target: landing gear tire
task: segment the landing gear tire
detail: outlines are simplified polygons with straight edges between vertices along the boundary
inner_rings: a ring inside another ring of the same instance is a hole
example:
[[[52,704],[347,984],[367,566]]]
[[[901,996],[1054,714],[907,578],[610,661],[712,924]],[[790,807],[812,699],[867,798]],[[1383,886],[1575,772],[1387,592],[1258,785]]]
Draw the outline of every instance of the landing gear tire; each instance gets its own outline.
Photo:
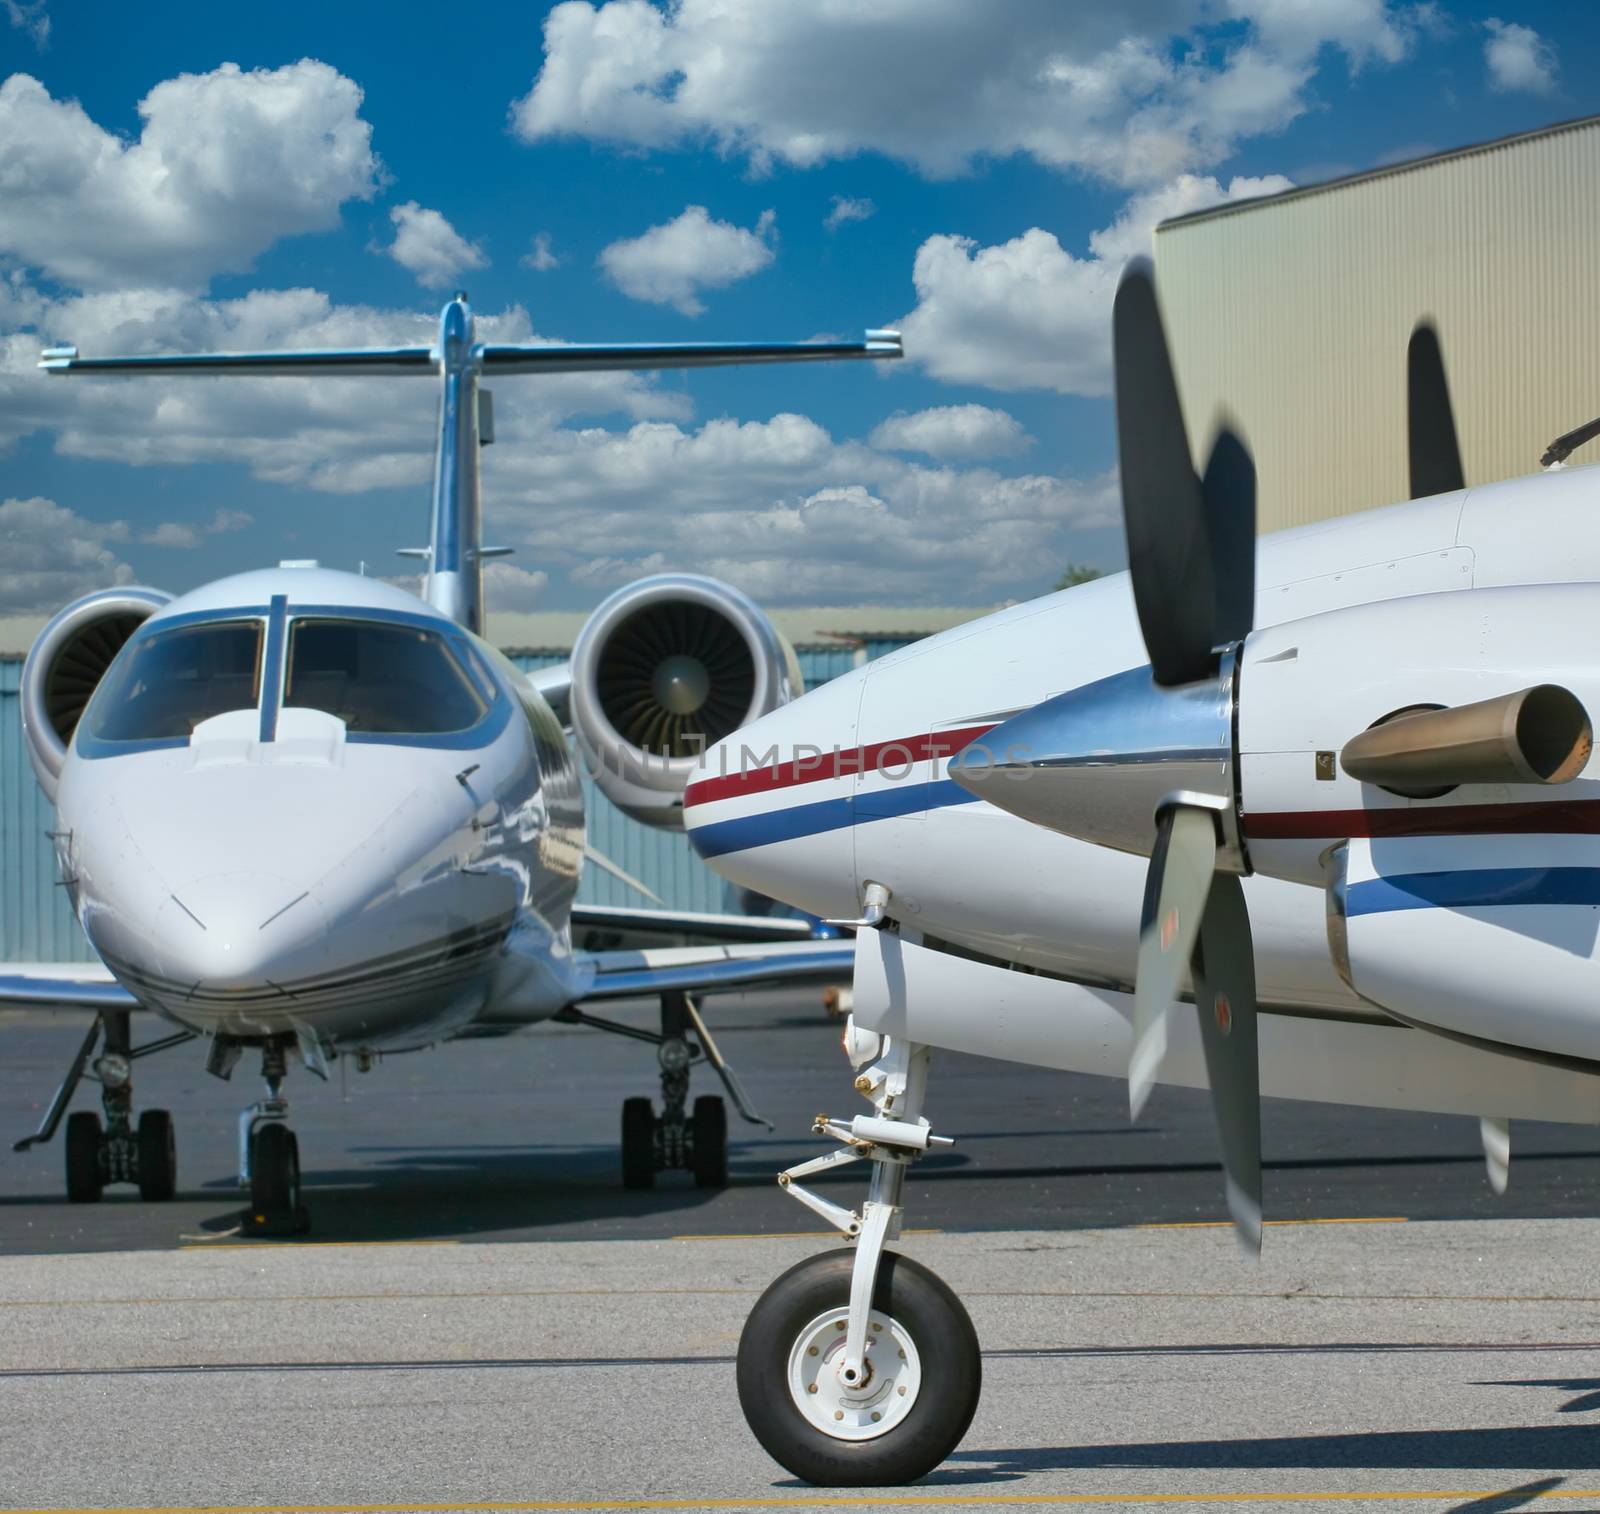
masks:
[[[654,1186],[656,1167],[656,1119],[650,1098],[640,1096],[625,1099],[622,1109],[621,1144],[621,1163],[623,1187],[630,1190],[647,1190]]]
[[[958,1444],[971,1422],[981,1392],[981,1359],[974,1327],[957,1297],[933,1272],[907,1258],[885,1250],[879,1265],[869,1324],[866,1382],[848,1390],[836,1372],[844,1351],[855,1251],[845,1249],[808,1258],[779,1277],[760,1298],[745,1325],[737,1355],[737,1383],[741,1407],[753,1433],[769,1455],[797,1477],[818,1486],[880,1486],[910,1483],[936,1468]]]
[[[136,1137],[136,1169],[141,1199],[158,1202],[169,1200],[174,1196],[176,1188],[176,1159],[174,1126],[170,1114],[163,1110],[146,1110],[140,1115]]]
[[[250,1185],[251,1209],[258,1221],[292,1221],[299,1213],[301,1205],[298,1147],[296,1137],[288,1127],[279,1123],[265,1123],[255,1133],[251,1158]]]
[[[724,1189],[728,1183],[728,1148],[726,1107],[723,1098],[715,1095],[703,1095],[696,1098],[693,1108],[691,1133],[693,1174],[696,1186],[705,1189]]]
[[[104,1138],[100,1115],[91,1111],[79,1111],[70,1115],[66,1124],[65,1143],[67,1194],[69,1202],[80,1203],[95,1202],[101,1200],[105,1179],[103,1152]]]

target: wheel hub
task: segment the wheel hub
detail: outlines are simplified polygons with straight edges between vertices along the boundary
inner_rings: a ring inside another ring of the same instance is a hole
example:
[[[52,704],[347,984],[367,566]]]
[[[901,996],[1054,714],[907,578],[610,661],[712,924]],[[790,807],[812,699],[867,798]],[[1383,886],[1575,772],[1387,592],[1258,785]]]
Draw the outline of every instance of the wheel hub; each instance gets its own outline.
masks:
[[[847,1311],[839,1309],[820,1315],[799,1332],[790,1354],[788,1384],[796,1408],[809,1423],[832,1438],[853,1441],[871,1440],[888,1433],[906,1417],[917,1398],[921,1382],[920,1359],[910,1336],[890,1317],[874,1309],[869,1316],[864,1380],[854,1385],[845,1384],[841,1375],[846,1343]]]

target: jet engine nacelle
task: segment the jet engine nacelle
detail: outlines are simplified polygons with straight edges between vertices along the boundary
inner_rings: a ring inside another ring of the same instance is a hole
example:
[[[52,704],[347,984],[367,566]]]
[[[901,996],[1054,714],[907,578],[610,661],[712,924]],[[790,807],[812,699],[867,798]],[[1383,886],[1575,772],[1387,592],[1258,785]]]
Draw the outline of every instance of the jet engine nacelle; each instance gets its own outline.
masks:
[[[105,589],[83,597],[56,614],[34,640],[24,664],[20,690],[21,718],[28,755],[40,786],[53,804],[62,765],[76,725],[107,668],[137,627],[173,598],[162,591],[139,587]]]
[[[580,632],[571,657],[570,716],[587,769],[610,800],[635,819],[662,828],[682,825],[682,795],[702,752],[743,726],[802,694],[803,683],[793,649],[751,599],[727,585],[700,575],[668,574],[646,578],[624,587],[599,606]]]

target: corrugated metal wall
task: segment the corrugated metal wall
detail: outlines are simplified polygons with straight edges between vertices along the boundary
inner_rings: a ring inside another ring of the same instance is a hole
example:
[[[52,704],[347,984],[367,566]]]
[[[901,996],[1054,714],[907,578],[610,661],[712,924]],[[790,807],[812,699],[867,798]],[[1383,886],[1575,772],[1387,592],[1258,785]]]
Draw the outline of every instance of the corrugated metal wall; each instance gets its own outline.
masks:
[[[17,689],[22,663],[0,660],[0,960],[90,960],[92,955],[57,883],[52,848],[46,834],[54,825],[54,813],[38,788],[23,743],[17,706]],[[652,830],[625,817],[588,781],[585,785],[590,844],[676,909],[737,912],[735,890],[701,863],[682,834]],[[648,904],[647,898],[591,863],[585,869],[579,897],[586,902],[622,905]],[[850,670],[856,664],[857,652],[847,648],[802,650],[798,655],[808,689]],[[522,655],[512,657],[526,671],[564,661],[564,654]],[[874,641],[871,655],[880,655],[904,643]]]
[[[1600,260],[1600,122],[1588,122],[1168,226],[1154,236],[1158,280],[1193,446],[1203,458],[1220,409],[1236,415],[1257,461],[1262,531],[1403,500],[1408,494],[1405,361],[1410,332],[1423,314],[1436,318],[1450,378],[1467,480],[1479,484],[1533,472],[1551,439],[1600,413],[1600,331],[1594,318]],[[1575,454],[1575,463],[1595,457],[1592,447]]]

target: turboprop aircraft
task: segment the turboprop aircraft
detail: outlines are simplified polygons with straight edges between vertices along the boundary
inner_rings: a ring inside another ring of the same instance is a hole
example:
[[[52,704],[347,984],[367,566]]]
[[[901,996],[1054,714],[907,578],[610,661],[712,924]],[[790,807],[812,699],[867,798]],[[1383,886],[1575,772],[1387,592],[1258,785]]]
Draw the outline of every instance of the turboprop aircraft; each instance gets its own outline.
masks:
[[[177,597],[144,588],[108,588],[65,607],[41,631],[25,662],[20,693],[25,740],[38,781],[56,807],[55,845],[63,883],[104,969],[14,968],[0,972],[0,1003],[92,1009],[96,1016],[29,1146],[52,1139],[82,1078],[99,1081],[105,1118],[83,1109],[66,1121],[68,1197],[95,1201],[108,1182],[135,1182],[147,1200],[173,1196],[176,1158],[171,1114],[148,1108],[133,1122],[132,1062],[203,1037],[209,1071],[226,1078],[246,1049],[259,1050],[267,1097],[241,1114],[238,1157],[252,1225],[275,1230],[303,1225],[299,1157],[282,1085],[290,1057],[321,1076],[339,1054],[366,1070],[382,1055],[563,1018],[658,1044],[664,1110],[640,1096],[622,1108],[623,1182],[648,1188],[661,1168],[688,1168],[702,1187],[727,1182],[726,1108],[718,1095],[686,1104],[691,1065],[710,1063],[747,1119],[754,1119],[692,996],[721,989],[840,976],[850,952],[798,922],[585,907],[574,902],[586,853],[582,793],[563,720],[600,789],[628,813],[653,825],[681,825],[681,789],[703,745],[796,697],[803,688],[792,649],[746,595],[706,577],[660,574],[620,589],[585,622],[569,664],[527,678],[484,639],[482,563],[506,551],[481,542],[478,449],[494,437],[486,376],[899,357],[898,333],[870,331],[864,341],[803,344],[510,345],[479,342],[464,294],[444,305],[435,345],[379,349],[97,357],[47,348],[40,364],[50,375],[419,375],[440,379],[439,435],[422,599],[375,579],[293,562],[224,579]],[[659,1035],[599,1018],[587,1005],[640,994],[661,998]],[[701,944],[597,952],[578,949],[574,932],[592,927]],[[154,1010],[177,1029],[136,1047],[130,1031],[134,1009]]]
[[[931,1470],[965,1433],[981,1391],[977,1338],[960,1300],[929,1270],[883,1247],[900,1230],[905,1166],[942,1141],[928,1120],[930,1047],[1128,1078],[1135,1115],[1155,1081],[1211,1088],[1232,1217],[1248,1249],[1260,1247],[1260,1094],[1479,1116],[1491,1183],[1505,1185],[1511,1118],[1600,1123],[1600,775],[1590,755],[1600,670],[1587,630],[1600,614],[1600,474],[1582,468],[1465,490],[1438,337],[1422,324],[1408,349],[1412,503],[1255,539],[1255,472],[1246,447],[1225,423],[1196,475],[1148,263],[1129,267],[1115,302],[1116,405],[1130,571],[1006,610],[894,653],[761,719],[707,752],[684,798],[692,843],[726,878],[859,927],[845,1049],[872,1114],[816,1123],[839,1146],[778,1180],[856,1245],[805,1260],[775,1281],[750,1314],[737,1357],[744,1414],[770,1455],[809,1482],[846,1485],[905,1482]],[[804,1177],[863,1158],[873,1172],[865,1204],[852,1211],[804,1187]],[[1589,426],[1558,440],[1547,462],[1600,429]]]

